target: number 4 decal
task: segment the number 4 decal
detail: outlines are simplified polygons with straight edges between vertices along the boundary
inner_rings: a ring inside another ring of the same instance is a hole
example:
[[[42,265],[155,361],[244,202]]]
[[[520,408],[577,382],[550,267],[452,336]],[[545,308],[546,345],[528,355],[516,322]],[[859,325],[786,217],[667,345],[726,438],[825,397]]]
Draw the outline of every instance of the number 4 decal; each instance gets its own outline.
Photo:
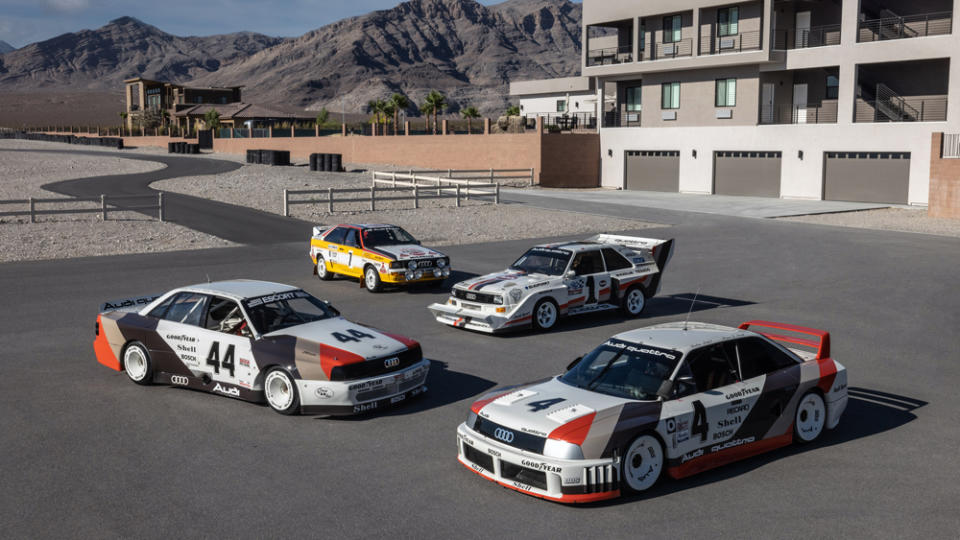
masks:
[[[220,346],[219,342],[214,341],[209,352],[205,364],[213,366],[214,372],[219,375],[221,367],[228,371],[231,377],[235,377],[234,351],[236,347],[232,344],[228,345],[227,349],[221,362],[219,351]]]
[[[553,399],[543,400],[532,402],[527,404],[528,407],[530,407],[530,412],[538,412],[542,410],[547,409],[558,403],[566,401],[564,398],[555,398]]]
[[[346,334],[339,332],[334,332],[332,336],[342,343],[353,341],[359,342],[362,339],[374,339],[373,335],[354,329],[349,329]]]
[[[701,434],[701,442],[706,441],[708,434],[708,425],[706,417],[706,411],[704,406],[699,400],[693,401],[694,411],[693,424],[691,430],[692,435]]]

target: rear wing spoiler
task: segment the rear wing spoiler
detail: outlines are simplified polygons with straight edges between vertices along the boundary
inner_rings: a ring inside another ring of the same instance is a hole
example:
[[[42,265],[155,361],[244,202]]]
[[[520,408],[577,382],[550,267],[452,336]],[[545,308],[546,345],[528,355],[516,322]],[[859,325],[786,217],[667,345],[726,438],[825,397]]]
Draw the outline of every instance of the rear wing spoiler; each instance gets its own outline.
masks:
[[[675,239],[666,239],[668,240],[601,233],[590,238],[587,240],[601,243],[619,245],[636,251],[649,252],[657,264],[658,272],[652,276],[651,280],[647,287],[647,294],[649,298],[659,292],[662,275],[673,255]]]
[[[123,299],[105,302],[100,306],[100,312],[103,313],[115,311],[130,312],[138,311],[151,303],[162,295],[147,295],[143,296]]]
[[[312,230],[314,238],[318,238],[330,230],[334,226],[326,225],[315,225]]]
[[[815,340],[797,336],[768,333],[754,330],[764,336],[775,341],[808,347],[816,350],[816,360],[830,357],[830,334],[826,331],[789,324],[758,320],[741,323],[738,329],[748,330],[752,327],[756,327],[777,330],[781,330],[819,338]]]

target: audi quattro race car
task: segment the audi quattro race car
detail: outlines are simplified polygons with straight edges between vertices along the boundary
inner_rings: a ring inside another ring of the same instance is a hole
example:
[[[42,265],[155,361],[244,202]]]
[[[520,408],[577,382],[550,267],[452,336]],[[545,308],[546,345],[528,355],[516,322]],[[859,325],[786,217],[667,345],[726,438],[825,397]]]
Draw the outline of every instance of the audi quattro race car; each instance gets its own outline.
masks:
[[[531,248],[505,271],[486,275],[455,284],[446,304],[434,303],[428,307],[438,322],[456,327],[490,333],[517,328],[532,327],[538,330],[547,330],[553,327],[561,316],[595,312],[621,307],[627,316],[639,316],[645,308],[646,300],[658,293],[662,274],[673,253],[673,241],[607,234],[601,234],[584,241],[539,245]]]
[[[254,402],[265,402],[280,414],[346,415],[379,409],[425,393],[429,361],[423,358],[419,342],[347,321],[330,305],[293,286],[261,281],[237,280],[208,283],[175,289],[163,295],[106,303],[97,318],[94,352],[99,363],[123,372],[136,384],[166,383]]]
[[[828,332],[779,323],[752,320],[735,328],[699,323],[669,323],[633,330],[614,336],[583,357],[576,359],[562,375],[528,384],[496,390],[473,403],[467,421],[457,428],[458,461],[478,474],[511,489],[553,501],[578,503],[618,497],[622,492],[641,492],[652,487],[664,471],[676,479],[796,442],[807,443],[816,440],[824,430],[836,427],[848,401],[846,368],[830,357]],[[784,346],[808,347],[814,352]]]
[[[314,226],[311,243],[310,256],[314,264],[314,273],[322,280],[332,280],[337,274],[361,278],[361,283],[369,292],[379,292],[384,284],[398,285],[427,282],[440,283],[450,275],[449,258],[442,253],[422,246],[414,237],[400,227],[394,225],[374,224],[342,224],[334,226]]]

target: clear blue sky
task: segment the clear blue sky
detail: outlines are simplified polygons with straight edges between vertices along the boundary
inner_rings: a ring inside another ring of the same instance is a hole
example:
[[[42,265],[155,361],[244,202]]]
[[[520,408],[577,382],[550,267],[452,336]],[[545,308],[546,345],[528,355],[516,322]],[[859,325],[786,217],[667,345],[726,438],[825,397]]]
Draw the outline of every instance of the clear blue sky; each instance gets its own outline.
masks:
[[[219,34],[240,31],[253,31],[273,36],[296,36],[337,20],[395,6],[400,0],[168,0],[153,1],[84,0],[0,0],[0,39],[18,48],[65,33],[86,29],[96,29],[121,16],[132,16],[169,33],[182,36]],[[485,5],[496,4],[503,0],[478,0]]]

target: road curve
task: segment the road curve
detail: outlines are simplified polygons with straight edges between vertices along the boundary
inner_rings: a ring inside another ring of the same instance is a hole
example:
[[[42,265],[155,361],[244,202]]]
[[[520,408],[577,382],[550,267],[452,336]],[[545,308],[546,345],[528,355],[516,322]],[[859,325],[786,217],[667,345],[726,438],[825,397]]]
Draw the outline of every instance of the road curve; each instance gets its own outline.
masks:
[[[253,209],[166,191],[162,191],[164,195],[164,220],[237,243],[256,245],[305,240],[310,236],[310,223]],[[68,196],[81,197],[140,195],[154,197],[160,191],[150,187],[151,183],[172,178],[221,174],[238,169],[242,164],[218,159],[161,155],[141,155],[113,152],[70,150],[32,150],[1,150],[41,153],[59,153],[114,157],[163,163],[167,168],[145,173],[101,176],[66,180],[43,185],[43,189]],[[138,206],[150,203],[137,201]]]

